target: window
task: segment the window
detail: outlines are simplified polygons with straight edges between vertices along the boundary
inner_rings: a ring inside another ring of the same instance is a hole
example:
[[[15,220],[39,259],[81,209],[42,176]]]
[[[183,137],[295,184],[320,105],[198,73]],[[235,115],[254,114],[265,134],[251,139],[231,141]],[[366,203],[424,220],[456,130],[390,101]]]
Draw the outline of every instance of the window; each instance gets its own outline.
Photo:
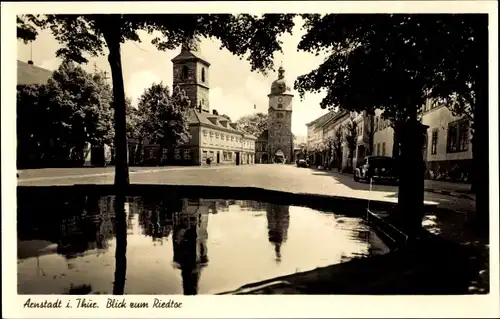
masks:
[[[434,131],[433,129],[431,140],[431,154],[433,155],[437,154],[437,149],[438,135],[438,131],[436,128]]]
[[[276,114],[276,117],[279,118],[283,118],[283,113],[280,112]]]
[[[206,161],[208,154],[208,152],[206,151],[202,151],[202,160],[205,161]]]
[[[381,153],[380,147],[380,143],[377,143],[377,150],[376,155],[380,155]]]
[[[228,153],[227,152],[223,152],[223,160],[226,161],[228,157]]]
[[[280,103],[276,106],[279,108],[283,108],[283,104]]]
[[[208,134],[206,130],[203,130],[203,133],[204,137],[207,137]]]
[[[176,160],[180,160],[181,158],[180,151],[179,149],[175,149],[174,152],[174,159]]]
[[[205,82],[205,68],[202,68],[201,77],[201,81],[204,82]]]
[[[188,78],[189,70],[187,66],[183,66],[182,71],[182,76],[183,80],[187,80]]]
[[[469,141],[469,131],[468,122],[463,120],[459,120],[449,124],[448,128],[447,145],[447,152],[449,153],[458,152],[462,152],[467,150]]]
[[[220,135],[219,137],[219,133],[216,133],[216,139],[219,139]]]
[[[382,144],[382,156],[385,156],[386,154],[386,144],[384,141]]]
[[[191,158],[190,150],[184,150],[184,154],[183,155],[185,160],[190,160]]]
[[[210,138],[213,138],[214,134],[213,132],[210,132]]]

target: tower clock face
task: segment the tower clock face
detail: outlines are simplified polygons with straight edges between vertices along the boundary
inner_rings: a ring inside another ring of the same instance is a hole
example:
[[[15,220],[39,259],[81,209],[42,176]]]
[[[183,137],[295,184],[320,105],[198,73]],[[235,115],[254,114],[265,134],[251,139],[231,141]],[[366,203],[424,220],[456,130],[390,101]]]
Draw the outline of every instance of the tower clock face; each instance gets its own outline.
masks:
[[[280,96],[278,99],[278,102],[282,102],[283,100],[282,96],[281,98]]]

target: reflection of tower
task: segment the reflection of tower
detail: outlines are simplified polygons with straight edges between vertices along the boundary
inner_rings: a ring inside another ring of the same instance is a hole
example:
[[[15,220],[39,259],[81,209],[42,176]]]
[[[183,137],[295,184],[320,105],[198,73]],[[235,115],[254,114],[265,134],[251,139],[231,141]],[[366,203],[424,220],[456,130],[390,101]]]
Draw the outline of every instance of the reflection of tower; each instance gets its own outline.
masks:
[[[208,236],[207,227],[208,225],[209,203],[200,199],[198,200],[182,200],[182,204],[179,211],[174,213],[173,224],[173,236],[174,262],[181,270],[184,292],[185,295],[193,295],[197,294],[199,277],[201,268],[208,263],[206,240]]]
[[[268,232],[269,240],[275,247],[276,261],[281,262],[281,245],[287,240],[287,236],[289,225],[289,206],[280,205],[272,204],[268,204],[267,208]]]

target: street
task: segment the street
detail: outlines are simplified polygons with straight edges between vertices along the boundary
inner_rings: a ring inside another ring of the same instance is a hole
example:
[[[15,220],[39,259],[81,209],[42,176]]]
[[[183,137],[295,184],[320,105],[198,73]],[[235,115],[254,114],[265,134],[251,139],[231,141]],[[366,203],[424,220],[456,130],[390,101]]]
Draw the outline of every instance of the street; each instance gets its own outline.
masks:
[[[130,167],[130,182],[136,184],[176,184],[193,185],[254,187],[296,193],[307,193],[377,200],[378,201],[397,202],[397,186],[385,185],[373,185],[370,193],[370,184],[354,182],[351,176],[328,171],[319,171],[307,168],[298,168],[292,165],[266,164],[239,166],[185,167]],[[104,168],[76,168],[27,170],[19,171],[18,186],[38,186],[84,184],[112,184],[114,180],[114,167]],[[425,202],[431,204],[436,204],[443,208],[465,213],[475,211],[475,201],[465,198],[461,198],[429,192],[425,192]]]

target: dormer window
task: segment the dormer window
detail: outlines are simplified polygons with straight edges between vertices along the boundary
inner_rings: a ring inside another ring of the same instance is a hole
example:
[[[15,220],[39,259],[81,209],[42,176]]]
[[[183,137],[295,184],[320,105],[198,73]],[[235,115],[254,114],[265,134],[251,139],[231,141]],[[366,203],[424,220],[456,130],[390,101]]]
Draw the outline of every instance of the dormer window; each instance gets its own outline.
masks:
[[[202,68],[201,75],[201,81],[204,82],[205,82],[205,68]]]
[[[189,70],[187,66],[183,66],[182,71],[182,77],[185,81],[186,79],[187,81],[188,77]]]

